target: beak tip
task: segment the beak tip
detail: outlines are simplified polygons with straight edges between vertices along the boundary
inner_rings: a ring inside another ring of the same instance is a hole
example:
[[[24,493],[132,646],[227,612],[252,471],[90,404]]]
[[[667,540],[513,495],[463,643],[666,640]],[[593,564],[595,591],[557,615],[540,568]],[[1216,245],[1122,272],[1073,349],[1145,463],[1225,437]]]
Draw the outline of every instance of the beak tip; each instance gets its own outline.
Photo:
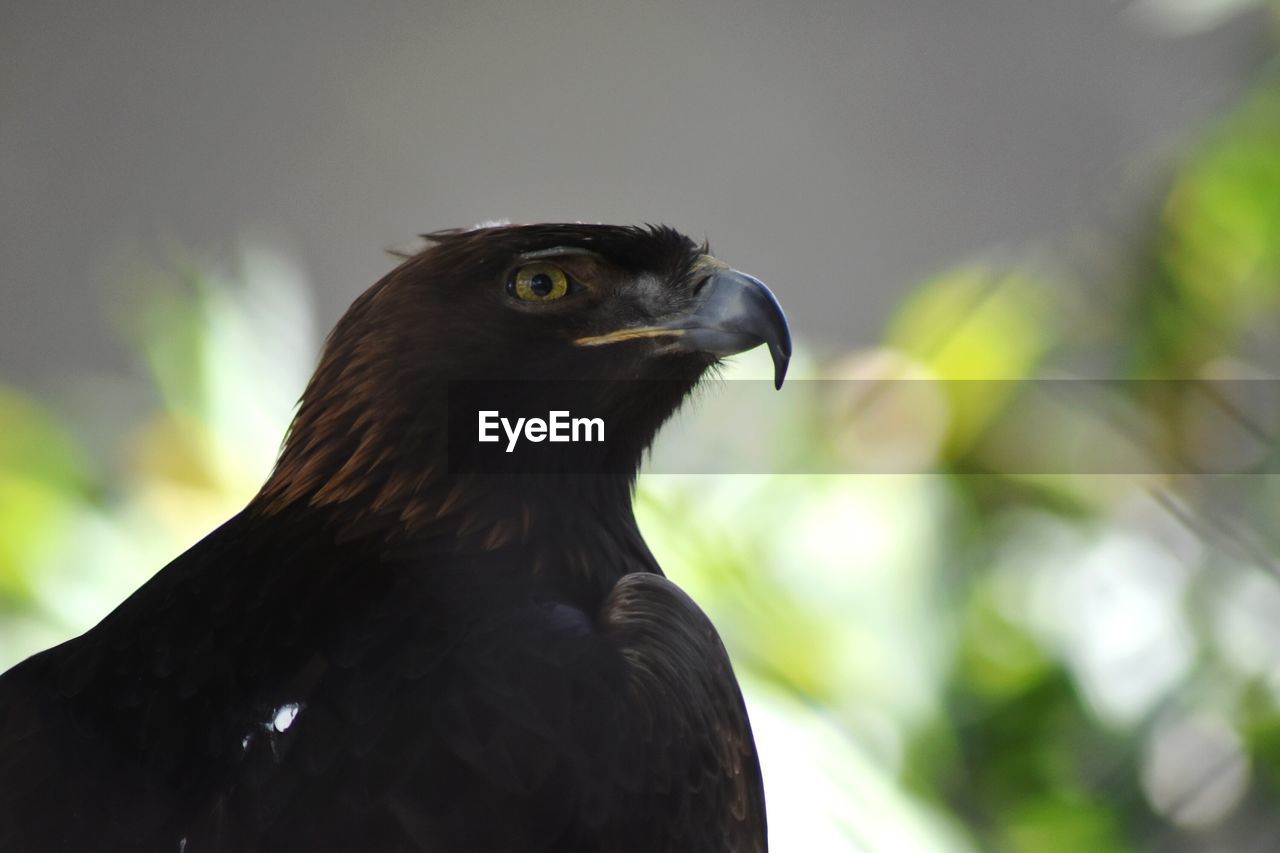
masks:
[[[769,342],[769,348],[774,366],[775,374],[774,380],[775,390],[780,390],[784,382],[792,354],[792,344],[790,336],[790,331],[780,306],[777,307],[778,312],[783,318],[781,339],[775,342]]]

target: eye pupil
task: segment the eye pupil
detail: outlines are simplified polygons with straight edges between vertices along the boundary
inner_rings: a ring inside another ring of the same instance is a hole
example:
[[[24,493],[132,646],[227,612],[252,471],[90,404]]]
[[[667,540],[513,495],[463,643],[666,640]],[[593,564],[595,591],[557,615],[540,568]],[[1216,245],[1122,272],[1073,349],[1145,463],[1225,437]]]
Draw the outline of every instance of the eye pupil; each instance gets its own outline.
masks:
[[[554,287],[554,283],[551,277],[545,273],[537,273],[530,278],[529,283],[530,290],[536,295],[540,297],[544,297],[551,293]]]

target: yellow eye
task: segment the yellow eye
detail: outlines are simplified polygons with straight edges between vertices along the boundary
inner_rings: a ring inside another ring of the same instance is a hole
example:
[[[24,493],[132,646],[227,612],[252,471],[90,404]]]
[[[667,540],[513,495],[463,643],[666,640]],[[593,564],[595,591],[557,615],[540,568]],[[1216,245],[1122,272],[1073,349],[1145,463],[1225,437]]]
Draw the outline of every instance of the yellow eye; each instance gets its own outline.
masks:
[[[551,301],[565,296],[569,289],[569,282],[565,273],[556,266],[546,263],[533,263],[519,268],[508,283],[508,291],[514,296],[522,301],[537,302]]]

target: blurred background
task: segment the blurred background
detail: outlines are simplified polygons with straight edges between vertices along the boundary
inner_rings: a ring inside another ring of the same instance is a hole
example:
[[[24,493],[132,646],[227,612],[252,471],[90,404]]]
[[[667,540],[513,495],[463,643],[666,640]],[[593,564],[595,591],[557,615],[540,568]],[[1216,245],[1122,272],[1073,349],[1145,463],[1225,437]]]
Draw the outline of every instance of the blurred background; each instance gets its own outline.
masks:
[[[907,851],[1268,851],[1280,849],[1280,385],[1280,8],[1254,0],[1014,0],[751,3],[595,2],[93,4],[8,0],[0,15],[0,669],[87,628],[170,559],[240,508],[265,477],[326,330],[414,233],[494,219],[665,222],[709,239],[718,255],[770,282],[788,310],[799,344],[794,379],[774,401],[776,469],[845,473],[643,477],[641,522],[667,572],[699,600],[723,633],[747,692],[765,774],[773,849]],[[1106,399],[1028,416],[1015,398],[1041,378],[1121,379]],[[1042,447],[1089,449],[1090,465],[1035,464]],[[740,359],[728,378],[766,375],[759,352]],[[930,380],[909,396],[867,391],[900,379]],[[1106,463],[1135,446],[1157,464]]]

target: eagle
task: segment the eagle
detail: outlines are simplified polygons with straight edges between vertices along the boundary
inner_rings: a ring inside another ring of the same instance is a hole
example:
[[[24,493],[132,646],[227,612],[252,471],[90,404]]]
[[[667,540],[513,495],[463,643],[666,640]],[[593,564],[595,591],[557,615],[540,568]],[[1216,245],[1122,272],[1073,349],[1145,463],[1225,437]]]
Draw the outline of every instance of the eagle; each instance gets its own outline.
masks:
[[[637,471],[658,430],[720,358],[766,344],[780,388],[792,348],[785,315],[765,284],[716,260],[707,247],[668,227],[538,223],[441,231],[355,300],[329,335],[269,478],[248,506],[171,562],[86,633],[25,660],[0,676],[0,851],[565,851],[569,853],[766,850],[763,780],[747,712],[728,656],[709,618],[662,571],[638,530],[632,504]],[[571,404],[603,422],[606,440],[597,444],[525,441],[517,453],[478,440],[475,412],[557,411]]]

